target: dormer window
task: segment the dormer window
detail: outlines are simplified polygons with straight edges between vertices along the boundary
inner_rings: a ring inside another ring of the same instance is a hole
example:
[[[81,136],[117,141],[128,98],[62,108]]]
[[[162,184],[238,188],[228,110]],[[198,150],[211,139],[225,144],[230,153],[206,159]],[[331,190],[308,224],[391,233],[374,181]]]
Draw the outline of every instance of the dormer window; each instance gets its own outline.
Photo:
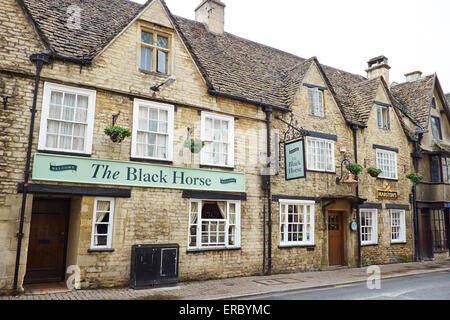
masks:
[[[389,130],[390,128],[390,119],[389,108],[384,106],[377,106],[377,115],[378,127],[381,129]]]
[[[308,97],[310,109],[310,114],[313,115],[317,116],[324,117],[324,112],[323,95],[323,91],[318,88],[313,87],[315,88],[308,88]]]
[[[436,99],[437,98],[433,97],[431,102],[431,106],[436,109],[437,105],[436,103]]]
[[[442,134],[440,120],[438,117],[431,116],[431,124],[433,137],[437,140],[442,140]]]
[[[159,32],[147,30],[141,30],[141,44],[140,67],[141,71],[154,72],[165,74],[169,74],[169,65],[170,43],[170,36]]]

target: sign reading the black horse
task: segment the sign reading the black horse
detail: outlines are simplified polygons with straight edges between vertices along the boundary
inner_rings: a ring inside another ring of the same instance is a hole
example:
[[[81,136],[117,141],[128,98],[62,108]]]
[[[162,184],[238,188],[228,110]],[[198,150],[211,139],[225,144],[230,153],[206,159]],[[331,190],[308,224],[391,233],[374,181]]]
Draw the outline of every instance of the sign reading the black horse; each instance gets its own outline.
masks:
[[[289,143],[285,143],[284,147],[285,167],[285,176],[286,180],[291,180],[298,179],[306,177],[305,163],[304,140],[297,140]]]

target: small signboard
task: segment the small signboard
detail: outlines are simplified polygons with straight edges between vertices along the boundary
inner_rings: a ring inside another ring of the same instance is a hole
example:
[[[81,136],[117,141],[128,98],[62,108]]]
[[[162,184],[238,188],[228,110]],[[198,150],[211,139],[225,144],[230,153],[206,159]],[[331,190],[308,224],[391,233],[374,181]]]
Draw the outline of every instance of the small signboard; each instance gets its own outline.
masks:
[[[377,199],[398,200],[398,192],[391,191],[390,187],[387,185],[382,189],[377,189],[376,196]]]
[[[305,155],[304,148],[305,150],[304,140],[298,140],[293,142],[285,143],[284,147],[285,165],[285,180],[291,180],[298,179],[306,177],[305,162]]]

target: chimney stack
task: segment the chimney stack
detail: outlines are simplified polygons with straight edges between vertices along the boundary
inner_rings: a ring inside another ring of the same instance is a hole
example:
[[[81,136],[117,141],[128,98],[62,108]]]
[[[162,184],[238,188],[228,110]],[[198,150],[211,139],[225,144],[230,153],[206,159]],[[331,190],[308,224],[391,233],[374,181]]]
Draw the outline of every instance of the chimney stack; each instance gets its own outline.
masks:
[[[195,10],[196,17],[196,21],[203,23],[206,25],[209,31],[218,34],[224,34],[224,18],[225,4],[219,0],[203,0],[199,6]]]
[[[412,82],[420,79],[422,75],[422,72],[420,71],[413,71],[415,72],[411,72],[404,75],[406,79],[406,82]]]
[[[380,76],[384,76],[383,77],[388,86],[390,86],[389,77],[389,71],[391,68],[388,64],[388,58],[384,56],[380,56],[369,60],[367,63],[368,63],[368,69],[366,70],[368,79],[371,80]]]

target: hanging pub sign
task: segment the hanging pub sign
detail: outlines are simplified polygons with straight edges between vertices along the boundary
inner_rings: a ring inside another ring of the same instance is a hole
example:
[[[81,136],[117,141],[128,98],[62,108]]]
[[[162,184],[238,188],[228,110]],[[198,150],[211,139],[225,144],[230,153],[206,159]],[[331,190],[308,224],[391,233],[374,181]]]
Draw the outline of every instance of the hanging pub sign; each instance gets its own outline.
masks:
[[[298,179],[306,177],[305,162],[305,149],[304,140],[298,140],[291,142],[285,143],[284,147],[285,167],[285,180],[291,180]]]

